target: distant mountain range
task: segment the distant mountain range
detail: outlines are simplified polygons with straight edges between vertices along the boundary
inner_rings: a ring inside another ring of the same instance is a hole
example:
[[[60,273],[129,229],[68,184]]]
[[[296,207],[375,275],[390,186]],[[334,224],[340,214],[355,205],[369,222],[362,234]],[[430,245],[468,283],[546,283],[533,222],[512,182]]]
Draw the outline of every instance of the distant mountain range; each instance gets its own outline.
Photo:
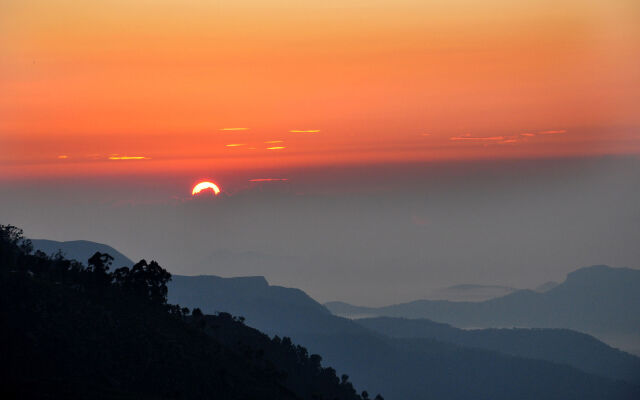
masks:
[[[247,324],[267,333],[290,337],[322,356],[324,360],[341,371],[348,372],[355,383],[381,393],[391,399],[414,398],[525,398],[535,390],[545,391],[544,398],[571,398],[569,387],[584,379],[584,382],[597,382],[596,375],[640,383],[635,367],[640,365],[640,359],[612,348],[590,336],[570,331],[528,330],[529,338],[521,331],[505,332],[511,347],[505,345],[505,349],[463,343],[445,339],[446,335],[436,339],[418,336],[407,339],[379,333],[364,324],[335,316],[300,290],[269,285],[263,277],[225,278],[210,276],[175,276],[170,286],[169,301],[192,307],[199,305],[206,314],[224,310],[245,317]],[[527,348],[547,342],[547,347],[529,354]],[[540,379],[555,390],[540,389]],[[513,386],[505,388],[505,377]],[[567,346],[559,355],[555,350]],[[593,374],[588,377],[577,369]],[[598,391],[601,383],[595,385],[594,390]],[[460,331],[451,327],[450,332]]]
[[[631,399],[640,396],[640,389],[633,383],[637,381],[637,358],[614,349],[595,339],[575,332],[540,330],[490,330],[476,336],[466,336],[456,328],[435,324],[437,334],[425,332],[431,321],[420,321],[423,327],[414,332],[385,331],[385,324],[374,326],[372,321],[355,321],[333,315],[330,311],[299,290],[269,285],[263,277],[223,278],[212,276],[174,276],[169,286],[169,302],[202,309],[207,315],[222,310],[245,318],[248,325],[272,335],[288,336],[307,347],[310,352],[321,354],[326,365],[332,365],[341,373],[349,373],[355,384],[383,394],[389,400],[410,398],[421,399],[435,398],[448,399],[579,399]],[[578,275],[578,282],[570,286],[589,287]],[[527,297],[547,294],[526,291]],[[401,330],[405,321],[393,321]],[[516,292],[501,299],[521,293]],[[374,309],[362,308],[367,312]]]
[[[567,328],[598,335],[614,334],[635,336],[640,344],[640,270],[625,268],[616,268],[600,265],[579,269],[569,274],[564,282],[541,292],[526,290],[520,290],[504,296],[480,302],[460,302],[421,300],[383,307],[360,307],[341,302],[326,302],[325,306],[336,315],[350,317],[376,317],[383,316],[409,318],[425,318],[463,328],[518,327],[547,328]]]
[[[461,301],[482,301],[512,293],[518,289],[506,286],[492,285],[464,284],[460,284],[434,290],[425,295],[425,299],[438,300]]]

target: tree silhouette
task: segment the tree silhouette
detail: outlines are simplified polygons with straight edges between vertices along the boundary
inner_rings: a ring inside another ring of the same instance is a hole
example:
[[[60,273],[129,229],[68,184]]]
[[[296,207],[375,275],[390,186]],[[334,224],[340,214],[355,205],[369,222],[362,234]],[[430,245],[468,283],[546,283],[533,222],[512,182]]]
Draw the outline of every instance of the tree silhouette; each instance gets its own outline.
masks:
[[[89,258],[88,263],[87,272],[91,274],[91,280],[99,285],[104,286],[110,283],[112,278],[108,271],[113,261],[113,257],[106,253],[96,252],[93,256]]]
[[[171,279],[171,274],[161,267],[154,260],[147,264],[146,260],[141,260],[130,269],[126,267],[119,268],[114,272],[113,277],[115,283],[125,289],[130,290],[139,295],[147,298],[155,303],[162,304],[166,304],[168,291],[167,284]]]

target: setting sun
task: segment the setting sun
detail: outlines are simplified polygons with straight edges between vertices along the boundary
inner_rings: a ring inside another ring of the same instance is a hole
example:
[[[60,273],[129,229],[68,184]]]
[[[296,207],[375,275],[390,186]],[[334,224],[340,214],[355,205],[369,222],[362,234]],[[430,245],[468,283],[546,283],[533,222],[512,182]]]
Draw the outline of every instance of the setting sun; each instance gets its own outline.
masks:
[[[214,195],[219,195],[220,191],[219,187],[215,184],[209,181],[202,181],[195,185],[192,190],[192,195],[196,195],[200,193],[205,190],[210,189],[212,190]]]

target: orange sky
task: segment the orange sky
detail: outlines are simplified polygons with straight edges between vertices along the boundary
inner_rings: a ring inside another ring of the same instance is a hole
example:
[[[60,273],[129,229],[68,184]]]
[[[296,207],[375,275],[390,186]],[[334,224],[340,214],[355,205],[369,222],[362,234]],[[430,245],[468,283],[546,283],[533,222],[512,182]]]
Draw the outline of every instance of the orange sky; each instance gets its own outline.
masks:
[[[98,0],[87,2],[68,0],[11,0],[0,3],[0,169],[5,177],[183,171],[419,160],[565,156],[640,152],[640,5],[634,0],[570,0],[518,2],[504,0],[398,1],[188,0]]]

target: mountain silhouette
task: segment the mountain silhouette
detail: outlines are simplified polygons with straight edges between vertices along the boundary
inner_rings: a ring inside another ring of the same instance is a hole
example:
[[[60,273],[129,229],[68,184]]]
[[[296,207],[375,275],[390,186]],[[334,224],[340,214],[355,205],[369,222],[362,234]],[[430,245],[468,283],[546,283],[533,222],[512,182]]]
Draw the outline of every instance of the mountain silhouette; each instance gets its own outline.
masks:
[[[108,254],[113,257],[113,266],[125,266],[129,267],[133,265],[133,261],[109,245],[84,240],[64,241],[58,241],[42,239],[30,239],[35,250],[39,250],[50,256],[55,254],[59,251],[67,258],[76,260],[84,264],[91,256],[97,252]]]
[[[466,347],[460,344],[427,338],[393,338],[370,329],[351,320],[335,316],[300,290],[269,285],[263,277],[225,278],[214,276],[174,276],[168,287],[168,301],[191,307],[197,304],[205,314],[213,314],[225,310],[243,318],[247,325],[272,335],[291,337],[293,341],[304,344],[311,352],[321,354],[326,365],[332,365],[339,373],[347,373],[356,384],[384,394],[387,399],[416,398],[468,399],[472,398],[491,399],[578,399],[632,399],[640,395],[640,389],[633,385],[604,376],[585,372],[566,363],[552,362],[542,359],[532,359],[487,349]]]
[[[520,290],[505,296],[480,302],[457,302],[422,300],[382,307],[360,307],[341,302],[331,302],[324,305],[335,314],[343,316],[370,317],[384,316],[410,318],[425,318],[463,328],[518,327],[547,328],[566,328],[588,333],[598,336],[617,335],[629,335],[637,346],[640,340],[640,270],[625,268],[615,268],[599,265],[579,269],[569,274],[564,282],[543,292]]]
[[[140,261],[133,266],[110,270],[111,256],[97,252],[83,265],[59,256],[49,257],[40,252],[30,253],[30,243],[23,241],[20,230],[10,226],[0,226],[0,322],[3,326],[0,343],[0,395],[6,399],[32,399],[54,398],[77,399],[274,399],[331,399],[362,400],[369,395],[359,396],[346,376],[338,379],[334,369],[321,366],[321,357],[292,342],[289,338],[270,338],[227,313],[205,316],[197,308],[190,314],[186,308],[166,303],[166,284],[172,276],[155,262]]]
[[[412,319],[385,317],[357,319],[358,323],[372,330],[394,338],[415,339],[420,338],[436,340],[468,347],[497,351],[504,354],[534,359],[540,359],[573,366],[584,371],[616,379],[621,379],[636,384],[640,384],[640,358],[611,347],[589,335],[565,329],[487,329],[465,330],[424,319]]]

